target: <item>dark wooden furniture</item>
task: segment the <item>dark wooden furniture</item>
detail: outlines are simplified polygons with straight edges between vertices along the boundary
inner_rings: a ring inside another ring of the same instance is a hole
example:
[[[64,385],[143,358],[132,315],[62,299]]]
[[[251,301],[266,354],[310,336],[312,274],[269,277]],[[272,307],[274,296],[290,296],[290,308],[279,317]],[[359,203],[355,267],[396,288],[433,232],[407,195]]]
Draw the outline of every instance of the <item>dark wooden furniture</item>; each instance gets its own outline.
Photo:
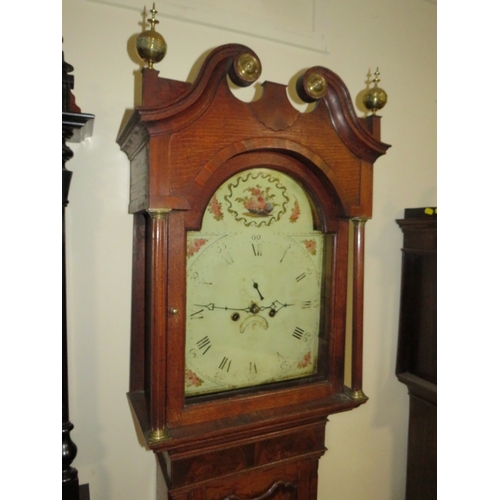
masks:
[[[437,213],[435,208],[405,209],[405,218],[397,221],[404,234],[399,337],[396,370],[397,378],[408,387],[410,400],[406,500],[437,499],[437,466],[436,462],[437,422],[437,271]]]
[[[65,209],[69,202],[68,198],[72,174],[66,167],[66,162],[73,158],[73,153],[65,142],[79,142],[92,134],[94,115],[84,114],[76,104],[75,99],[71,91],[74,86],[74,76],[69,74],[73,71],[73,67],[65,61],[63,52],[62,63],[62,302],[62,449],[62,500],[84,500],[89,498],[88,485],[79,485],[78,470],[71,465],[77,454],[77,448],[70,436],[70,432],[74,427],[69,418],[68,370],[67,357],[67,315],[66,292],[66,262],[65,239]]]
[[[364,222],[371,216],[373,163],[389,146],[380,142],[380,117],[357,118],[347,88],[336,74],[322,67],[311,68],[300,78],[297,91],[305,101],[317,103],[313,112],[301,114],[288,101],[285,86],[266,81],[261,99],[251,103],[240,102],[229,90],[227,76],[238,86],[250,85],[259,75],[260,60],[248,47],[232,44],[219,47],[209,54],[193,84],[160,78],[154,69],[144,68],[142,87],[143,105],[136,109],[116,140],[131,161],[130,211],[134,216],[133,282],[130,385],[129,400],[150,449],[156,454],[158,467],[158,499],[181,500],[286,500],[312,500],[316,499],[318,461],[325,451],[324,434],[328,415],[353,409],[368,400],[362,390],[362,330]],[[305,188],[313,206],[316,225],[326,236],[320,351],[317,373],[312,377],[214,394],[185,397],[186,267],[187,232],[198,230],[216,189],[233,176],[261,165],[292,177]],[[354,224],[353,260],[355,264],[352,369],[349,388],[344,384],[348,246],[349,224]]]

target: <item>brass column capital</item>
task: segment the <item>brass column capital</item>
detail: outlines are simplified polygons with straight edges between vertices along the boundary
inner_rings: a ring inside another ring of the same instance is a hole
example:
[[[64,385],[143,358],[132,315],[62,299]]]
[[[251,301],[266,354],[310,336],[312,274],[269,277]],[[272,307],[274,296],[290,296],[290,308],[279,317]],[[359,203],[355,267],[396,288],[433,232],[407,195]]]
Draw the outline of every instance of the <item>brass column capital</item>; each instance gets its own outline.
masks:
[[[147,440],[149,444],[152,444],[167,440],[170,436],[169,432],[165,429],[150,429],[150,430],[147,435]]]
[[[147,211],[153,220],[154,219],[158,219],[158,220],[162,219],[166,219],[168,215],[171,211],[172,209],[168,208],[164,208],[162,209],[151,209]]]
[[[354,224],[355,223],[357,224],[364,225],[369,219],[365,217],[354,217],[350,220],[352,220]]]

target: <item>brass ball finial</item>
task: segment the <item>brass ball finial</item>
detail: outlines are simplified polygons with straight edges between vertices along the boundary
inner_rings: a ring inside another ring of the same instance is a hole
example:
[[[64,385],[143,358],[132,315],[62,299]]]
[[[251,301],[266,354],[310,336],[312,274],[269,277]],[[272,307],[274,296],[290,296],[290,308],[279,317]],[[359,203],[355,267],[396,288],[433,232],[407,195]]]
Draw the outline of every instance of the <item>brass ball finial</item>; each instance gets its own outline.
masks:
[[[327,89],[327,83],[324,77],[318,73],[314,72],[309,74],[307,78],[306,83],[307,89],[312,97],[316,99],[322,98],[326,95]]]
[[[245,53],[239,56],[235,63],[235,67],[237,76],[243,81],[250,84],[256,81],[259,77],[261,73],[262,68],[259,60],[251,54]]]
[[[158,11],[155,8],[155,3],[153,3],[153,7],[150,11],[152,15],[151,19],[146,20],[151,24],[151,29],[144,31],[137,37],[136,44],[136,49],[138,54],[144,61],[148,63],[148,67],[152,69],[154,63],[160,62],[164,57],[167,49],[167,45],[162,35],[155,31],[155,25],[160,22],[154,18]]]
[[[375,77],[372,81],[374,84],[373,88],[369,89],[365,94],[363,98],[363,102],[366,108],[371,111],[375,115],[377,111],[383,108],[387,102],[387,96],[386,92],[382,89],[378,87],[380,73],[378,67],[375,72]]]

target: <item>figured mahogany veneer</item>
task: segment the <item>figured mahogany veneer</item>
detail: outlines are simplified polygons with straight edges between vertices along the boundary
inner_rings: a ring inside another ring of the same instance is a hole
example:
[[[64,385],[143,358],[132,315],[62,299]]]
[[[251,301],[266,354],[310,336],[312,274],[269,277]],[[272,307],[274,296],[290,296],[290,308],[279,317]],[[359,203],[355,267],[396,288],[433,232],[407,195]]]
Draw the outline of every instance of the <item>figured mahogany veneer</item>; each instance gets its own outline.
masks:
[[[237,500],[291,499],[307,500],[316,498],[317,463],[324,450],[325,425],[329,414],[353,409],[368,400],[362,392],[363,227],[372,210],[373,162],[390,147],[380,142],[380,117],[357,118],[346,87],[337,75],[322,67],[311,68],[300,78],[298,92],[304,100],[317,103],[311,112],[301,114],[289,103],[284,85],[266,82],[260,99],[251,103],[241,102],[229,91],[227,77],[239,86],[248,85],[236,72],[236,62],[242,54],[256,55],[247,47],[231,44],[214,49],[207,57],[194,84],[159,78],[157,70],[143,69],[143,106],[136,109],[117,140],[131,161],[130,212],[134,214],[134,238],[130,402],[150,448],[156,453],[158,465],[158,499]],[[315,377],[220,395],[184,399],[184,372],[186,268],[186,231],[199,230],[206,206],[216,189],[233,174],[261,165],[283,172],[299,181],[312,199],[315,226],[327,234],[324,310],[318,373]],[[354,246],[355,278],[353,371],[350,391],[344,385],[348,242],[350,220],[355,222],[356,242]],[[321,75],[327,87],[323,98],[314,98],[306,83],[312,73]]]

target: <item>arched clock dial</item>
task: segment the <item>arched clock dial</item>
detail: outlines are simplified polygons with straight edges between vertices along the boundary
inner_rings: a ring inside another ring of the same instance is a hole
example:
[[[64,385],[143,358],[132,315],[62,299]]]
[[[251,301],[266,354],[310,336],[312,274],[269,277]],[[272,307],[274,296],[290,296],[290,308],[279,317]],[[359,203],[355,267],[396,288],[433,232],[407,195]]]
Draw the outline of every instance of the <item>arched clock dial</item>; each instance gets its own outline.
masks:
[[[256,168],[236,175],[224,183],[213,196],[205,213],[201,231],[188,231],[187,244],[186,358],[185,395],[189,396],[260,385],[310,376],[317,372],[318,338],[320,327],[323,254],[323,234],[313,229],[312,213],[309,200],[298,183],[285,174],[268,169]]]

